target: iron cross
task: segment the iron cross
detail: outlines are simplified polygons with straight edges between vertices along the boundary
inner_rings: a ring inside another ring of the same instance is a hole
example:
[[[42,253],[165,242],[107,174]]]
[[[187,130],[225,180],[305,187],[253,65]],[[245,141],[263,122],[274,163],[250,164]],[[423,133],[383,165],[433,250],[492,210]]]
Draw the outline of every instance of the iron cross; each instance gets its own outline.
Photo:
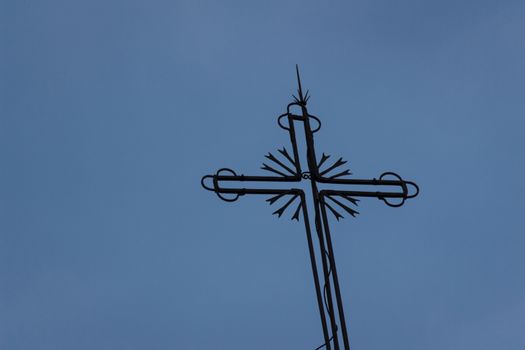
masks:
[[[235,201],[241,196],[251,194],[271,196],[267,200],[270,205],[281,203],[280,207],[272,213],[281,217],[290,206],[295,207],[291,219],[299,221],[301,215],[304,222],[318,306],[323,332],[324,344],[317,348],[322,348],[340,350],[340,337],[345,350],[351,349],[347,330],[330,232],[327,212],[333,214],[337,220],[343,217],[340,212],[344,211],[354,217],[359,213],[353,208],[357,206],[360,197],[370,197],[382,200],[389,206],[396,207],[403,205],[406,199],[416,197],[420,188],[413,182],[404,180],[398,175],[392,172],[387,172],[374,179],[359,179],[347,178],[352,173],[347,169],[340,169],[347,162],[340,158],[333,163],[329,162],[330,156],[323,153],[319,161],[316,155],[314,145],[314,134],[321,129],[320,118],[310,114],[307,109],[308,91],[304,95],[297,65],[298,96],[293,96],[294,101],[288,104],[286,113],[279,116],[277,121],[279,126],[288,132],[291,145],[291,153],[285,148],[279,149],[279,158],[269,152],[265,157],[269,160],[261,168],[273,174],[269,176],[255,176],[239,175],[231,169],[222,168],[213,175],[205,175],[200,182],[205,189],[215,192],[220,199],[229,202]],[[310,183],[314,215],[314,226],[317,239],[317,248],[314,244],[307,206],[306,193],[302,189],[291,187],[304,180]],[[304,127],[306,146],[307,171],[303,171],[300,163],[296,137],[296,123]],[[316,247],[320,258],[322,267],[323,287],[321,286],[316,258]],[[265,183],[289,184],[290,188],[264,188]],[[340,185],[343,189],[318,189],[320,184]],[[376,191],[360,190],[358,186],[376,187],[390,190]],[[237,184],[243,184],[258,183],[260,187],[231,187]],[[347,185],[352,187],[344,189]]]

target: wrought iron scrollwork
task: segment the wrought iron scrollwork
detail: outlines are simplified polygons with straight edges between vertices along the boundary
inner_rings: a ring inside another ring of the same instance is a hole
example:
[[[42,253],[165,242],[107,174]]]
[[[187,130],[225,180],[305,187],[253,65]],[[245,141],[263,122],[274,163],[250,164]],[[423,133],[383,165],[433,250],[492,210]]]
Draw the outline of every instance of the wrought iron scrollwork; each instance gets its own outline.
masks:
[[[338,221],[342,218],[344,212],[355,218],[359,213],[356,209],[361,198],[367,197],[380,199],[389,207],[401,207],[407,199],[416,197],[419,193],[419,187],[413,182],[404,180],[395,172],[386,172],[380,175],[378,179],[360,179],[350,178],[351,170],[342,166],[348,163],[342,157],[330,162],[331,156],[323,153],[319,160],[315,157],[314,134],[320,130],[321,122],[319,118],[308,113],[307,104],[310,98],[309,93],[303,94],[297,66],[298,90],[291,103],[287,105],[286,112],[277,117],[278,126],[287,131],[291,146],[290,152],[284,147],[276,153],[267,153],[261,168],[272,176],[251,176],[239,175],[230,168],[221,168],[213,175],[205,175],[201,180],[202,187],[209,191],[215,192],[220,199],[229,202],[234,202],[241,196],[248,194],[255,194],[271,196],[265,200],[271,205],[280,205],[272,214],[282,217],[289,208],[294,208],[291,219],[298,221],[302,213],[307,237],[319,311],[323,328],[324,345],[327,350],[339,350],[340,336],[345,350],[349,350],[349,343],[331,239],[327,212],[331,212]],[[307,182],[311,187],[315,215],[313,226],[317,234],[324,286],[321,290],[317,264],[304,190],[292,186],[302,181]],[[299,157],[294,124],[299,124],[304,128],[306,145],[307,171],[302,171]],[[270,183],[281,184],[281,188],[269,188],[264,185]],[[318,189],[322,185],[338,186],[338,189]],[[368,187],[377,187],[380,191],[372,191]],[[299,115],[292,113],[292,109],[300,111]],[[244,184],[259,184],[244,187]]]

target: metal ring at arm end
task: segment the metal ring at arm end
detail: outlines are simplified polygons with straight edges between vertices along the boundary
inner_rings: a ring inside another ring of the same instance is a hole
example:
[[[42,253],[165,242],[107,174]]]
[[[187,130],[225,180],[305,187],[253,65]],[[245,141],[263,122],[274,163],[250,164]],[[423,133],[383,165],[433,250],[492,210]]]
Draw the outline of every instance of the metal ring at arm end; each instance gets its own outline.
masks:
[[[201,181],[201,185],[204,189],[215,192],[216,195],[222,200],[228,202],[233,202],[237,200],[240,196],[240,194],[236,194],[234,198],[228,198],[224,197],[221,193],[221,188],[219,187],[217,178],[220,174],[222,172],[227,171],[225,172],[230,172],[233,176],[237,176],[237,175],[232,169],[226,168],[222,168],[217,171],[215,175],[206,175],[202,177]],[[213,179],[213,187],[206,186],[205,180],[209,178]]]
[[[384,176],[388,176],[389,175],[394,177],[398,179],[400,183],[399,187],[400,186],[403,190],[403,197],[401,197],[401,202],[397,203],[393,203],[389,202],[388,201],[387,199],[383,197],[379,197],[380,201],[381,200],[387,205],[391,207],[401,207],[405,202],[405,201],[408,197],[408,190],[406,184],[406,183],[401,177],[401,176],[396,173],[392,172],[384,172],[378,179],[382,180]]]
[[[394,203],[388,202],[386,198],[382,197],[379,197],[379,199],[383,201],[387,206],[392,207],[401,207],[405,202],[406,198],[404,196],[402,199],[400,203]]]
[[[213,188],[209,187],[205,184],[205,180],[208,178],[212,178],[213,180],[214,176],[212,175],[206,175],[201,178],[201,186],[205,189],[209,191],[217,191]]]
[[[285,126],[281,123],[281,119],[284,117],[288,116],[290,114],[286,113],[281,115],[278,118],[278,123],[279,127],[280,127],[285,130],[289,131],[290,129],[290,128]]]
[[[381,175],[379,179],[382,180],[384,176],[390,175],[395,177],[399,180],[400,184],[399,185],[403,190],[403,196],[401,202],[396,204],[390,202],[389,203],[387,199],[383,197],[379,197],[379,199],[383,200],[388,206],[393,207],[399,207],[403,205],[406,199],[408,199],[416,197],[419,193],[419,186],[415,183],[411,181],[406,181],[401,178],[398,174],[391,172],[386,172]],[[413,186],[415,190],[414,194],[409,194],[408,186],[407,185]]]
[[[416,183],[409,181],[405,181],[407,184],[413,186],[415,189],[416,190],[414,194],[408,195],[407,194],[407,198],[413,198],[417,196],[418,196],[420,190],[418,185]]]
[[[313,119],[317,121],[318,125],[317,128],[313,129],[312,132],[313,133],[315,133],[320,130],[320,129],[322,125],[322,124],[319,118],[315,116],[308,114],[308,117]]]

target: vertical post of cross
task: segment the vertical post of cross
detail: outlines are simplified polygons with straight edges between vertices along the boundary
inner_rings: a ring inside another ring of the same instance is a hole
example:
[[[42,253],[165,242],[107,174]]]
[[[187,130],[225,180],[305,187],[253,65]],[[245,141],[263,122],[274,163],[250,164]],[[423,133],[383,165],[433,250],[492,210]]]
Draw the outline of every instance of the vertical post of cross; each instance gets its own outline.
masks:
[[[317,185],[317,178],[319,174],[315,152],[313,132],[310,123],[310,116],[307,109],[308,92],[303,96],[302,87],[298,65],[296,65],[296,70],[298,89],[298,101],[301,107],[301,115],[304,125],[305,136],[307,152],[307,160],[314,208],[315,216],[314,220],[316,231],[318,238],[324,278],[325,297],[327,304],[327,312],[329,317],[333,342],[335,350],[339,350],[339,343],[338,330],[332,293],[331,276],[333,280],[333,287],[336,297],[339,320],[340,320],[345,349],[349,350],[349,343],[344,314],[337,275],[335,261],[333,257],[333,250],[330,237],[328,233],[323,231],[327,224],[321,215],[322,203]],[[324,344],[328,347],[330,343]]]

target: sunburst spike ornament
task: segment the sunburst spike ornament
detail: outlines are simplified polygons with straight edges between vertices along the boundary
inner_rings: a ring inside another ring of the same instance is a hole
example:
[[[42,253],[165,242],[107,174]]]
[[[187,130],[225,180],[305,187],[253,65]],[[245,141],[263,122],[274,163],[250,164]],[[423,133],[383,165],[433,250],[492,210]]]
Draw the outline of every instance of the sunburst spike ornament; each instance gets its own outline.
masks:
[[[278,194],[268,199],[266,199],[267,203],[268,201],[270,205],[272,205],[278,200],[287,194],[285,193],[282,193]]]
[[[340,218],[344,218],[341,214],[334,209],[331,205],[325,202],[324,203],[324,204],[333,214],[337,220],[338,222]]]
[[[353,217],[356,217],[357,213],[358,214],[360,213],[349,207],[336,199],[332,196],[325,196],[328,198],[338,205],[338,206],[342,208],[347,212]]]
[[[338,167],[347,163],[347,161],[343,161],[343,158],[341,157],[331,166],[326,169],[320,173],[320,176],[324,175],[337,168]]]
[[[278,149],[278,153],[279,152],[291,163],[296,167],[296,163],[295,162],[292,158],[287,151],[285,147],[282,148],[284,149]]]
[[[278,159],[270,153],[268,153],[268,155],[264,156],[287,171],[292,175],[295,173],[294,171],[284,164]]]
[[[361,200],[348,196],[349,195],[340,195],[340,197],[344,198],[349,201],[353,204],[357,206],[358,206],[358,202]]]
[[[349,169],[347,169],[342,172],[338,173],[334,175],[332,175],[328,178],[332,179],[336,179],[336,178],[345,176],[350,175],[352,174]]]
[[[317,166],[318,169],[322,167],[321,166],[325,163],[324,162],[330,158],[330,155],[325,155],[325,153],[323,153],[320,161]]]
[[[281,217],[284,212],[295,200],[298,196],[297,194],[291,198],[280,208],[274,212],[272,213],[278,215],[278,217]]]
[[[281,160],[270,152],[265,156],[273,167],[265,163],[260,168],[273,174],[266,176],[253,176],[239,175],[231,169],[223,168],[211,175],[205,175],[201,180],[201,185],[207,190],[214,192],[222,201],[233,202],[246,195],[267,195],[271,197],[266,200],[271,206],[281,200],[285,204],[272,213],[280,217],[294,202],[299,201],[291,218],[298,222],[301,215],[305,228],[311,266],[324,343],[316,349],[337,350],[344,349],[349,350],[350,346],[343,306],[343,297],[340,290],[327,212],[333,213],[337,221],[344,217],[334,207],[341,208],[354,217],[358,214],[345,200],[356,206],[360,198],[375,198],[384,201],[388,206],[398,207],[404,204],[405,200],[416,197],[420,190],[414,182],[404,180],[398,175],[391,172],[383,173],[379,178],[365,179],[355,179],[345,177],[353,174],[348,170],[337,170],[335,174],[328,174],[347,162],[340,158],[327,168],[321,171],[321,166],[325,165],[330,156],[323,153],[320,160],[316,158],[314,135],[322,126],[319,118],[309,113],[306,106],[310,97],[308,89],[304,95],[298,65],[296,65],[298,96],[292,95],[294,99],[288,106],[285,113],[280,115],[277,119],[279,127],[286,131],[291,147],[291,153],[284,148],[277,150],[286,160]],[[302,171],[297,142],[298,135],[296,130],[304,131],[307,165],[307,171]],[[313,213],[311,218],[308,209],[305,190],[298,188],[299,182],[308,182]],[[379,190],[375,191],[355,189],[361,186],[375,186]],[[300,107],[300,116],[291,112],[293,105]],[[318,186],[330,185],[338,189],[319,189]],[[280,186],[268,186],[272,184]]]
[[[295,211],[293,217],[292,215],[292,220],[300,221],[299,220],[299,216],[302,206],[302,200],[298,205]]]
[[[281,175],[282,177],[286,177],[287,175],[284,173],[271,167],[265,163],[263,163],[263,167],[262,165],[261,169],[265,170]]]

